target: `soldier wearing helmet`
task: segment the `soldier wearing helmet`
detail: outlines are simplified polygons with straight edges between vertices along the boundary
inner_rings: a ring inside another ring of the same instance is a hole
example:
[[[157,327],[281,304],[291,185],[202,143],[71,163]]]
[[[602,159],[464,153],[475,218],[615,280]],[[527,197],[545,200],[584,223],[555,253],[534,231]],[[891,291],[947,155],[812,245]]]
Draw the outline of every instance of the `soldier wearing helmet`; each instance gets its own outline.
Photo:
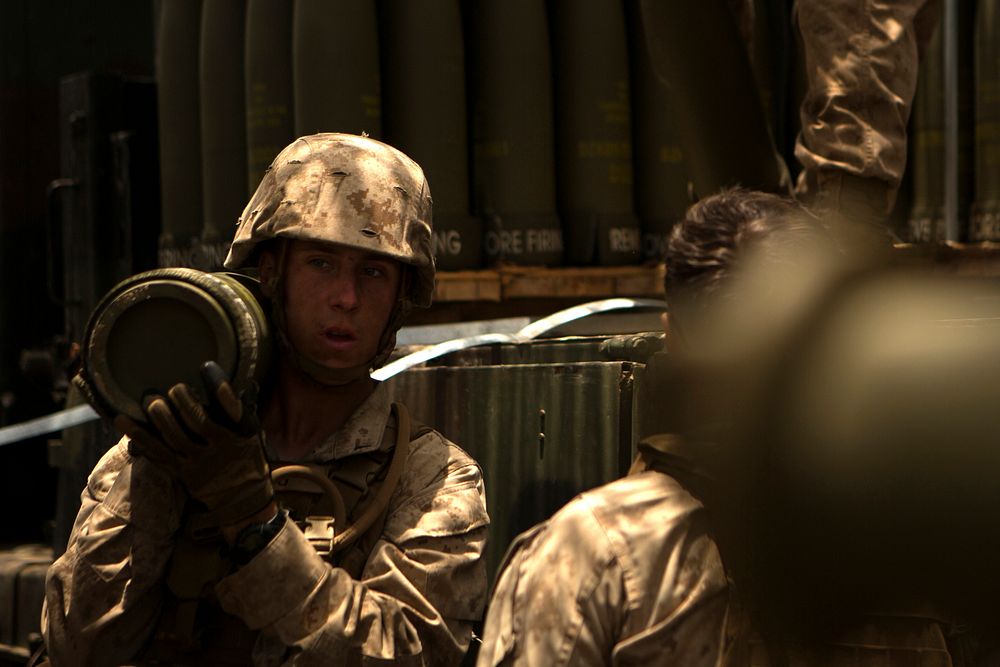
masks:
[[[467,649],[487,595],[484,551],[488,521],[481,470],[473,459],[434,430],[416,423],[369,374],[391,354],[398,329],[411,308],[429,306],[434,285],[430,192],[420,167],[396,149],[364,136],[320,134],[300,138],[279,154],[241,216],[225,267],[258,269],[262,292],[269,302],[281,350],[271,382],[260,393],[259,428],[247,428],[248,412],[218,368],[208,363],[203,372],[212,404],[206,410],[183,383],[146,403],[151,429],[119,415],[114,422],[128,435],[99,462],[89,480],[68,550],[50,569],[43,623],[48,650],[57,664],[273,664],[380,661],[410,664],[458,664]]]

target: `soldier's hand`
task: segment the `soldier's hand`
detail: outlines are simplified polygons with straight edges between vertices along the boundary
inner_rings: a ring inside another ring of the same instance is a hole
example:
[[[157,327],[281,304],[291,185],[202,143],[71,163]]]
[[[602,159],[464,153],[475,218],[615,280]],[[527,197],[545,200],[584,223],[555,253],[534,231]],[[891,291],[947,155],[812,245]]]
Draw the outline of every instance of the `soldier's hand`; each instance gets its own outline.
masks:
[[[174,385],[165,397],[155,396],[148,400],[145,410],[155,430],[144,428],[122,414],[115,418],[116,426],[131,437],[130,450],[134,455],[145,457],[165,468],[178,479],[192,498],[204,505],[212,523],[222,526],[236,523],[259,512],[271,502],[274,496],[268,464],[264,455],[260,428],[253,410],[246,408],[234,391],[222,369],[215,362],[207,362],[202,369],[202,378],[209,396],[209,406],[202,405],[185,383]]]

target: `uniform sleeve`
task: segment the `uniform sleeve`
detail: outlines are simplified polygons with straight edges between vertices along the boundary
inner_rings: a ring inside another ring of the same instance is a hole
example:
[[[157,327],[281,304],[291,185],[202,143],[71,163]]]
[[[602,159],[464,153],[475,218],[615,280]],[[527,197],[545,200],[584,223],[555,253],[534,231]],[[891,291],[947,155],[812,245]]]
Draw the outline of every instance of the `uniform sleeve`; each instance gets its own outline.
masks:
[[[244,567],[218,584],[216,590],[223,609],[243,619],[250,628],[262,631],[262,641],[282,644],[285,664],[378,663],[401,665],[459,664],[472,636],[472,623],[481,616],[486,594],[484,553],[488,524],[482,475],[474,461],[454,446],[444,462],[434,451],[445,446],[439,435],[431,434],[428,442],[415,441],[400,488],[394,495],[382,535],[369,556],[360,580],[353,579],[345,570],[330,565],[317,554],[294,523],[289,522],[260,554]]]
[[[183,494],[169,476],[145,459],[132,459],[127,450],[126,441],[122,440],[105,455],[92,472],[81,496],[81,507],[71,533],[67,550],[48,570],[42,617],[42,630],[52,662],[61,666],[123,664],[138,653],[154,628],[162,597],[162,576],[170,556],[183,505]]]
[[[576,511],[578,503],[574,506],[519,537],[511,548],[496,584],[487,614],[477,665],[483,667],[501,665],[611,665],[611,652],[625,613],[626,594],[622,569],[604,532],[587,511]]]

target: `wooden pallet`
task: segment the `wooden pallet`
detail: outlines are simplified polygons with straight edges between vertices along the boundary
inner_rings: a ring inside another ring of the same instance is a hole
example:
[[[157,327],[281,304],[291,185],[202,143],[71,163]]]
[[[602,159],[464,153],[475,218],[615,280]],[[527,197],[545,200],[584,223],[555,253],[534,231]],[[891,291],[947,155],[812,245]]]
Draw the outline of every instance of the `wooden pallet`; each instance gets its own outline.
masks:
[[[578,299],[622,296],[635,297],[658,297],[662,295],[663,275],[663,264],[647,266],[545,268],[541,267],[507,266],[494,269],[471,271],[438,272],[435,294],[435,302],[481,301],[499,302],[511,299],[539,298]]]
[[[513,299],[591,299],[621,296],[660,298],[663,292],[664,264],[655,265],[608,267],[571,267],[549,268],[511,265],[491,269],[437,273],[436,303],[463,302],[503,302]],[[932,261],[939,270],[967,275],[1000,276],[1000,243],[957,244],[948,242],[931,244],[898,244],[894,250],[903,261]]]
[[[1000,277],[1000,242],[986,242],[971,244],[948,242],[924,244],[897,244],[896,251],[903,259],[916,262],[931,261],[937,270],[960,275],[992,277]]]

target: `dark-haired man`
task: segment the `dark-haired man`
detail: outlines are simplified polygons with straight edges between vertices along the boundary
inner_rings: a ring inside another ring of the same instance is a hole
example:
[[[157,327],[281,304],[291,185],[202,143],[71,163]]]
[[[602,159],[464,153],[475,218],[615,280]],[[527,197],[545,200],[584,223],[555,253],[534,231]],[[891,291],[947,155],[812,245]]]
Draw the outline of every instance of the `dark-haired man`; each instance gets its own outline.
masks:
[[[741,619],[733,618],[727,577],[700,495],[703,480],[680,438],[664,435],[645,440],[629,476],[577,496],[553,517],[517,538],[504,564],[488,612],[478,666],[523,664],[540,665],[673,664],[691,667],[718,665],[734,649]],[[664,321],[668,336],[684,333],[705,301],[721,298],[746,244],[753,238],[796,224],[802,210],[791,200],[774,195],[735,189],[704,199],[689,210],[685,220],[676,226],[668,243],[665,287],[671,314]],[[659,473],[660,463],[670,466],[673,474]]]
[[[518,537],[506,558],[488,610],[478,667],[501,665],[603,665],[766,666],[787,659],[789,665],[902,665],[907,664],[950,665],[940,632],[933,623],[916,623],[929,634],[891,637],[877,623],[825,645],[827,660],[813,661],[814,654],[760,640],[724,568],[716,528],[705,507],[716,498],[697,449],[702,443],[689,436],[659,435],[643,440],[629,476],[579,495],[548,520]],[[737,300],[735,287],[746,285],[740,268],[752,257],[754,266],[766,265],[778,279],[795,269],[800,250],[824,249],[835,254],[833,243],[821,225],[789,198],[732,188],[696,203],[672,232],[667,249],[665,288],[670,314],[663,319],[672,351],[687,351],[698,345],[720,304]]]

